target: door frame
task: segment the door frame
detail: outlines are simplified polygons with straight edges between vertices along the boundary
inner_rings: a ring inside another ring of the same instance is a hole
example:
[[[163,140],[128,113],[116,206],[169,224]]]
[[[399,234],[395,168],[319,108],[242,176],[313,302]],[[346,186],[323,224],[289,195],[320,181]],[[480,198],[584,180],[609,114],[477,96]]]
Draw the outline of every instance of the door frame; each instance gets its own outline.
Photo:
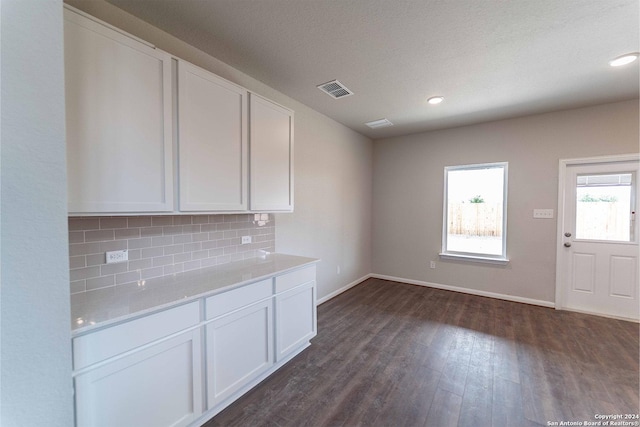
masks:
[[[634,161],[640,161],[640,153],[631,153],[629,154],[600,156],[583,158],[563,159],[559,159],[557,224],[556,243],[556,276],[555,285],[556,289],[555,304],[556,310],[566,309],[563,294],[564,289],[562,286],[562,252],[560,249],[563,244],[563,232],[565,212],[564,210],[566,195],[566,187],[565,182],[567,174],[567,169],[569,166],[617,162]],[[625,317],[624,320],[630,320]]]

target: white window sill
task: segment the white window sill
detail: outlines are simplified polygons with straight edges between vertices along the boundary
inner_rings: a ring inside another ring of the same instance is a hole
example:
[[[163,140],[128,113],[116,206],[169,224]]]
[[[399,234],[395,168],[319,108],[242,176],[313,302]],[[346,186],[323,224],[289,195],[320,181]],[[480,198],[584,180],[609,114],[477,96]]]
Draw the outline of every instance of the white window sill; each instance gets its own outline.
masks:
[[[485,257],[477,255],[472,255],[449,253],[440,253],[439,255],[441,259],[464,261],[483,263],[493,264],[500,265],[506,265],[509,263],[509,259],[505,258],[497,258]]]

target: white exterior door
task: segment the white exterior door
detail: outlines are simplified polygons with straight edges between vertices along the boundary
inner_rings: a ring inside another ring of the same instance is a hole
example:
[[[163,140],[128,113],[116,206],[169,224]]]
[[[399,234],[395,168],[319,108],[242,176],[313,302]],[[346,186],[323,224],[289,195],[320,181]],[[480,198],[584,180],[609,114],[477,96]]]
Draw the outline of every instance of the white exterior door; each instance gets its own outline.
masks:
[[[560,187],[558,256],[557,275],[557,308],[627,319],[639,320],[638,269],[638,228],[635,220],[636,202],[638,198],[638,160],[636,155],[598,160],[568,161],[561,162],[560,174],[561,180]]]

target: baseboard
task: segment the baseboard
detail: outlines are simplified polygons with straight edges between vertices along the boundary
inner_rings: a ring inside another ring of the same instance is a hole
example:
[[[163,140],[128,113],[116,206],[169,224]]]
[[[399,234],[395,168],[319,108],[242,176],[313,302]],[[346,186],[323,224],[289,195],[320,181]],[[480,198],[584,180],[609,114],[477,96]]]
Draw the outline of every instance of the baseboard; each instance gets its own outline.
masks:
[[[540,300],[503,294],[460,287],[397,277],[373,273],[370,273],[325,296],[317,301],[317,306],[329,300],[355,286],[369,278],[375,278],[397,282],[463,293],[515,302],[551,308],[557,308],[554,302]],[[638,319],[615,316],[606,315],[599,313],[583,311],[564,307],[558,309],[592,315],[639,323]]]
[[[367,279],[374,276],[372,274],[368,274],[354,281],[335,291],[321,298],[316,301],[316,305],[319,305],[331,299],[353,287],[357,285]]]
[[[368,274],[369,277],[392,281],[428,287],[457,292],[504,300],[551,308],[555,308],[555,303],[547,301],[533,299],[509,295],[472,289],[448,285],[427,282],[416,280],[384,275],[378,274]]]
[[[577,313],[590,315],[603,317],[613,319],[631,322],[636,323],[640,323],[640,319],[612,315],[595,312],[571,308],[563,307],[559,310],[563,310]]]

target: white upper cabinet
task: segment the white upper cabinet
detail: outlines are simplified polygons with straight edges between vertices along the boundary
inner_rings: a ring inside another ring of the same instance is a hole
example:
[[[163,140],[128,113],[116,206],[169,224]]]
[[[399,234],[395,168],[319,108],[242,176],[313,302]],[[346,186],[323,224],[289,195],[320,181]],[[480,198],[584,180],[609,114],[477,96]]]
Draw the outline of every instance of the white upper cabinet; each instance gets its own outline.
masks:
[[[293,112],[253,93],[250,96],[250,211],[293,211]]]
[[[65,65],[69,212],[76,213],[167,212],[173,211],[173,161],[171,56],[147,44],[65,8]]]
[[[133,36],[65,6],[65,62],[68,192],[68,206],[70,215],[145,214],[161,212],[293,212],[293,112],[207,71],[172,56]]]
[[[178,87],[179,207],[180,211],[243,211],[247,209],[247,93],[245,89],[180,59],[178,63]]]

